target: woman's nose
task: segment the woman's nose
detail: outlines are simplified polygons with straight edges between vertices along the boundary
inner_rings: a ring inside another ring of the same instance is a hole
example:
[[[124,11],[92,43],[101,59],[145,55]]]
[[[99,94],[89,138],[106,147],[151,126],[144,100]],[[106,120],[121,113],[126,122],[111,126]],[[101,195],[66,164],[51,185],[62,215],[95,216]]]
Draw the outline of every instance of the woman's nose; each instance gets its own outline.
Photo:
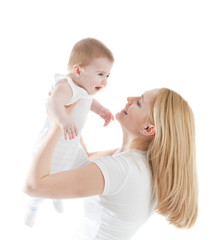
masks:
[[[139,97],[127,97],[127,100],[129,104],[131,104]]]
[[[130,104],[132,102],[132,98],[131,97],[127,97],[127,102]]]

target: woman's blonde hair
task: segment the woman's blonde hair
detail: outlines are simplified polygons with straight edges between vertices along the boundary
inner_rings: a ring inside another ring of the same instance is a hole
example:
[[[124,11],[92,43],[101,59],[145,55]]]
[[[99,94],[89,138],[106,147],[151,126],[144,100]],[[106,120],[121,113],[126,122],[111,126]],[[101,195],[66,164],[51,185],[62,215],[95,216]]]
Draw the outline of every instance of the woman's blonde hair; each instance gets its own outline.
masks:
[[[95,39],[91,38],[87,38],[81,40],[74,45],[71,52],[69,59],[68,66],[68,72],[70,72],[73,70],[73,66],[76,64],[82,66],[87,66],[92,60],[96,58],[105,57],[111,61],[112,62],[114,62],[114,58],[112,52],[101,42]]]
[[[179,228],[191,228],[197,219],[198,209],[198,188],[195,151],[195,129],[193,112],[188,104],[180,95],[173,91],[163,87],[155,98],[150,112],[147,117],[147,121],[156,127],[156,133],[152,139],[147,144],[143,142],[135,147],[146,151],[146,157],[150,167],[152,175],[153,187],[153,191],[156,202],[156,209],[159,214],[166,216],[169,222]]]

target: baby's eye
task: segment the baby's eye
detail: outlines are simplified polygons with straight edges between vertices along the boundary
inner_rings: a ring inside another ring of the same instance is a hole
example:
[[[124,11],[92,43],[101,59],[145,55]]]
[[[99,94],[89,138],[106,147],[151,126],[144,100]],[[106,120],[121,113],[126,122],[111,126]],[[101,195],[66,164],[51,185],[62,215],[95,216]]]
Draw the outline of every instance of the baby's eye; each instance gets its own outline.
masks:
[[[102,76],[103,76],[103,73],[100,73],[97,75]]]
[[[111,75],[107,75],[107,78],[111,77],[109,76]]]

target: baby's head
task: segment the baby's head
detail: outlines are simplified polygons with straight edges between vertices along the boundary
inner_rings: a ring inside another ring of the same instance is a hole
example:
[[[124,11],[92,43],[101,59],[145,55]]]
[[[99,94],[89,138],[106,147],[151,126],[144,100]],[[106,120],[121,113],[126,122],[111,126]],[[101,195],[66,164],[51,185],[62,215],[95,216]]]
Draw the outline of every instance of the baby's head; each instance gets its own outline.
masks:
[[[114,60],[112,53],[103,43],[95,39],[91,38],[87,38],[82,40],[81,40],[75,44],[71,52],[68,64],[68,70],[69,74],[71,74],[78,85],[85,89],[88,93],[92,95],[99,91],[107,85],[107,79],[109,76]]]

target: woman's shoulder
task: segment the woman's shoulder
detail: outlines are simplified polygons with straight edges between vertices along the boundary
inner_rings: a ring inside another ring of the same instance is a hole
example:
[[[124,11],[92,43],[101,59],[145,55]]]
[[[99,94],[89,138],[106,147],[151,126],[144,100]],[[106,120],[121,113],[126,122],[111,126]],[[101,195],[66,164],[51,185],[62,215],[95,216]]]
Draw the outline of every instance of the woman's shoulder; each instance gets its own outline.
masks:
[[[119,151],[121,150],[117,151],[111,156],[105,156],[94,160],[95,163],[99,165],[106,166],[107,169],[115,168],[127,170],[132,166],[130,165],[138,165],[146,162],[145,154],[143,151],[135,150],[130,150],[121,152]]]
[[[114,153],[112,157],[117,159],[117,158],[121,159],[125,159],[125,160],[136,158],[145,159],[145,153],[144,151],[136,150],[128,150],[121,152],[120,149]]]
[[[105,156],[100,158],[93,161],[100,169],[104,177],[105,181],[105,187],[104,194],[112,193],[119,189],[129,180],[129,182],[137,181],[141,181],[149,176],[145,157],[144,152],[133,150],[128,150],[130,151],[117,152],[111,156]]]

